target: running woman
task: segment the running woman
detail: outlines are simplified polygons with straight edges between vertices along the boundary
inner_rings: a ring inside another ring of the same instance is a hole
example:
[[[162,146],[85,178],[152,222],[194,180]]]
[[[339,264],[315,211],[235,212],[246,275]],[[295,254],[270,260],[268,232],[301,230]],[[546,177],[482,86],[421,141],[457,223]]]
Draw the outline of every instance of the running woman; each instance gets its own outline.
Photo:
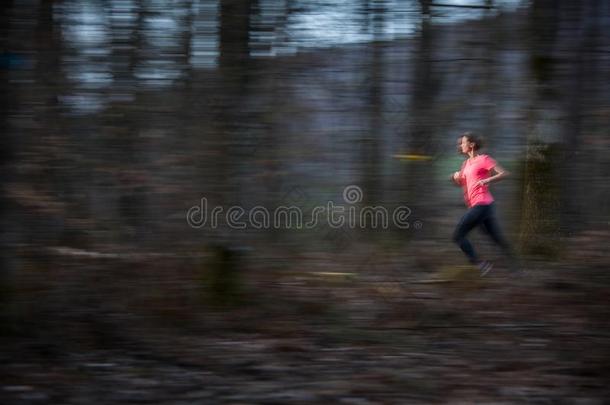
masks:
[[[494,199],[489,190],[489,185],[506,177],[510,174],[488,155],[478,153],[483,145],[481,139],[468,131],[458,138],[458,151],[468,157],[462,164],[460,171],[454,173],[452,179],[457,185],[463,188],[465,202],[468,209],[459,222],[453,234],[453,240],[465,254],[471,263],[478,266],[481,276],[485,276],[493,267],[491,262],[484,260],[480,260],[472,245],[466,237],[469,231],[479,225],[503,251],[509,259],[511,272],[516,270],[515,260],[510,246],[503,235],[496,217]]]

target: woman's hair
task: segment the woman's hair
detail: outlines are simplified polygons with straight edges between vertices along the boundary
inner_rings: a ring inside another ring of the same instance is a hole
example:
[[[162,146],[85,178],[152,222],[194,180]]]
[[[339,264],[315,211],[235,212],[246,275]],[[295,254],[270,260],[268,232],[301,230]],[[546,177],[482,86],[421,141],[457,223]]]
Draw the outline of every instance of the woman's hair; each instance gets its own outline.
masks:
[[[474,150],[476,151],[480,149],[484,146],[483,138],[471,132],[466,132],[461,135],[461,137],[465,137],[469,141],[467,142],[475,143]]]

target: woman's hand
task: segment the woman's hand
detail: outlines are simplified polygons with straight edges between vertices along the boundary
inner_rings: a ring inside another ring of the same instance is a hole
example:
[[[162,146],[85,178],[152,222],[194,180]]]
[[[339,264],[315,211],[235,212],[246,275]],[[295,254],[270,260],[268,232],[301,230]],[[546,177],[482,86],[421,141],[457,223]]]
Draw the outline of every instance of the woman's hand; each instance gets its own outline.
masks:
[[[462,177],[460,176],[460,172],[455,172],[452,177],[452,179],[457,185],[461,185],[462,183]]]

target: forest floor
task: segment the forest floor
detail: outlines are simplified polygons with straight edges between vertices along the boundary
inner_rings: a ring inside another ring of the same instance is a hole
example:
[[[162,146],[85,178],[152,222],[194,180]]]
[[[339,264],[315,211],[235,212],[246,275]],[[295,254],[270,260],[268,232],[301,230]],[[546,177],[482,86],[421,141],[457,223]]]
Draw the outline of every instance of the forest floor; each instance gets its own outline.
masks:
[[[24,268],[12,300],[5,305],[0,360],[0,404],[39,403],[70,404],[87,403],[221,403],[244,404],[324,403],[369,404],[433,403],[539,403],[602,404],[610,395],[608,387],[610,345],[608,324],[610,274],[602,246],[606,236],[593,234],[572,242],[574,254],[567,260],[528,260],[526,276],[512,278],[500,265],[488,278],[480,279],[474,269],[443,264],[436,258],[414,260],[386,252],[375,257],[340,258],[322,254],[306,254],[287,265],[268,256],[250,260],[250,273],[228,291],[237,299],[220,303],[210,299],[194,261],[178,259],[118,261],[114,258],[76,258],[32,256],[22,262]]]

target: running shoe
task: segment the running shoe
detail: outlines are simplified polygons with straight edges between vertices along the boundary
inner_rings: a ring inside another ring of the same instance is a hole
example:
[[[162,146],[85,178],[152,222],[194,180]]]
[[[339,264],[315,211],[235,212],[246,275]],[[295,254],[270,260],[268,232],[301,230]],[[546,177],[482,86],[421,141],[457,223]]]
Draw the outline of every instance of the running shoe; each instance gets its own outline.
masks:
[[[493,267],[493,263],[485,260],[478,263],[478,267],[480,272],[480,276],[483,277],[487,275],[492,269]]]

